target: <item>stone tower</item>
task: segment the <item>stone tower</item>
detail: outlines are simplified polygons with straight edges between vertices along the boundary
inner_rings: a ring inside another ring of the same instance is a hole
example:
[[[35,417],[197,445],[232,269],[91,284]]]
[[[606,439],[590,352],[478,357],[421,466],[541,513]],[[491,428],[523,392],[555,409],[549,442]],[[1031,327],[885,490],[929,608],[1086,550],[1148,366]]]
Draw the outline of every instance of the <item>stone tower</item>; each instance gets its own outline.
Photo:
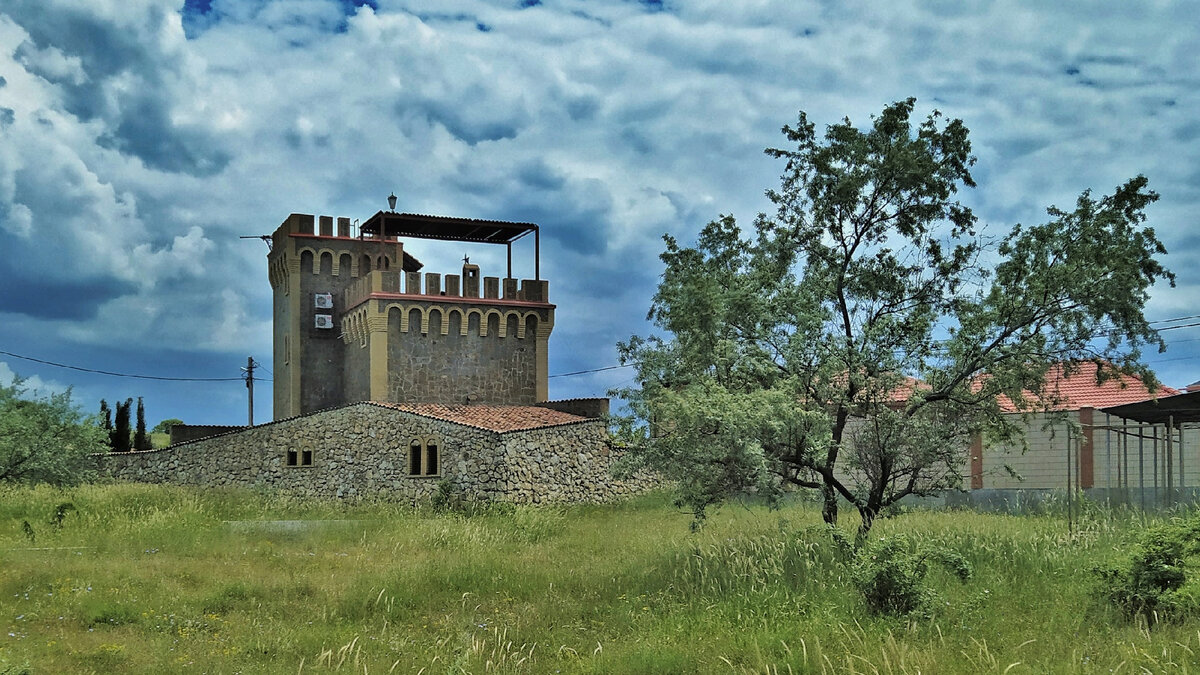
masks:
[[[532,404],[547,400],[547,344],[554,322],[554,306],[548,302],[548,283],[537,278],[518,281],[511,276],[511,243],[532,232],[535,237],[535,277],[540,277],[538,230],[534,224],[435,217],[381,211],[367,220],[353,237],[348,218],[335,219],[322,215],[315,231],[313,215],[291,214],[273,234],[268,268],[274,295],[274,419],[281,419],[351,402],[367,400],[398,403],[487,404]],[[507,245],[509,266],[506,277],[483,277],[478,266],[466,263],[459,274],[419,273],[423,265],[404,250],[402,238],[426,238]]]

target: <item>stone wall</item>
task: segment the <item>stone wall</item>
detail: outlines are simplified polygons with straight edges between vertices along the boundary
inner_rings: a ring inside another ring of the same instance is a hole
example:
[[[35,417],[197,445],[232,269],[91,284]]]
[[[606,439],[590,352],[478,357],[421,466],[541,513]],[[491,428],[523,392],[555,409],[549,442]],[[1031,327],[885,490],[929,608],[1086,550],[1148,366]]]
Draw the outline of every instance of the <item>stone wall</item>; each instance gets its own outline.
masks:
[[[359,403],[154,451],[99,455],[95,457],[101,473],[120,479],[150,483],[167,482],[193,485],[270,488],[309,497],[352,498],[389,494],[404,500],[424,500],[433,494],[440,479],[448,479],[465,497],[518,503],[603,502],[653,487],[656,482],[645,476],[629,481],[616,481],[608,472],[615,458],[608,445],[605,424],[598,420],[525,431],[498,433],[365,403]],[[433,476],[409,477],[407,460],[409,444],[413,441],[436,443],[440,450],[440,474]],[[287,466],[288,451],[312,453],[312,466]]]
[[[469,305],[449,310],[426,303],[410,303],[404,309],[392,307],[388,311],[388,400],[399,402],[415,401],[448,404],[534,404],[537,400],[537,342],[535,330],[519,330],[517,312],[509,312],[507,318],[492,310],[482,319],[477,310],[489,310],[486,306]],[[422,309],[428,311],[430,318],[422,331]],[[466,335],[462,334],[462,323],[468,321]],[[409,314],[408,322],[402,322],[404,312]],[[441,330],[445,314],[446,331]]]

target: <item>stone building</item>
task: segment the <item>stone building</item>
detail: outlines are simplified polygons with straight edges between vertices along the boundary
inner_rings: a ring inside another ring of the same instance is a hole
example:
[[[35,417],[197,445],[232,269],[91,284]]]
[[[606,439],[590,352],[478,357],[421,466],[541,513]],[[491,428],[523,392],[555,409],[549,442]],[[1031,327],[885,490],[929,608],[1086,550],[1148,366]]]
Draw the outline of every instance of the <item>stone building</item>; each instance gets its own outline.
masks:
[[[274,345],[274,418],[281,419],[355,401],[528,405],[547,400],[547,343],[554,324],[554,306],[548,302],[548,283],[540,279],[512,279],[511,244],[532,232],[535,238],[535,277],[540,277],[538,230],[534,224],[423,216],[380,211],[363,223],[357,236],[351,236],[349,220],[322,216],[315,225],[311,215],[292,214],[273,232],[268,264],[273,293]],[[429,238],[504,245],[509,249],[506,277],[482,277],[480,267],[466,262],[458,274],[421,273],[422,263],[406,252],[401,238]]]
[[[246,428],[175,427],[170,447],[155,451],[109,454],[97,458],[103,471],[122,479],[215,486],[263,486],[318,497],[356,497],[384,492],[406,499],[426,499],[443,479],[468,498],[526,503],[605,501],[645,489],[653,483],[647,475],[620,482],[609,473],[616,456],[608,443],[606,398],[548,402],[547,346],[555,317],[547,282],[540,278],[540,234],[535,224],[453,218],[379,211],[352,233],[349,218],[292,214],[269,237],[268,272],[273,292],[273,422]],[[459,274],[422,273],[423,264],[405,250],[403,240],[425,238],[507,246],[507,275],[484,277],[466,258]],[[518,280],[512,277],[512,243],[533,234],[535,279]]]

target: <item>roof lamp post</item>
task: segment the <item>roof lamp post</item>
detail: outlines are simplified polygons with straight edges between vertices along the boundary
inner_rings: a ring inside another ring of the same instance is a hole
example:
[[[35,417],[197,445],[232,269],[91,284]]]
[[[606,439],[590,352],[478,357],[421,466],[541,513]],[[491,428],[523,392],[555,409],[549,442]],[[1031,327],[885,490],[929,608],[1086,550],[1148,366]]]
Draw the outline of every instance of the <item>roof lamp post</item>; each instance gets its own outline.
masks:
[[[389,210],[394,212],[397,199],[393,192],[387,199],[389,206]]]

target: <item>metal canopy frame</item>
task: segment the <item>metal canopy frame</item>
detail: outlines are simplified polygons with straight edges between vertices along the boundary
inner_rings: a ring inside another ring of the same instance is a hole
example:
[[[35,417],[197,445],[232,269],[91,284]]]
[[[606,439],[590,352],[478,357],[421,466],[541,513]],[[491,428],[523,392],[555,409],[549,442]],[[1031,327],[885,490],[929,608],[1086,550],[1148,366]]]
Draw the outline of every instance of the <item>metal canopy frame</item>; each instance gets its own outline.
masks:
[[[1152,491],[1151,498],[1155,506],[1171,506],[1185,499],[1188,491],[1185,469],[1185,430],[1200,428],[1200,392],[1192,392],[1098,409],[1105,417],[1105,423],[1080,425],[1093,431],[1105,431],[1105,450],[1109,475],[1106,488],[1112,490],[1112,470],[1116,468],[1116,490],[1124,492],[1126,504],[1133,505],[1128,493],[1136,487],[1141,509],[1146,510],[1147,490]],[[1066,444],[1068,517],[1070,525],[1074,515],[1073,492],[1081,487],[1080,464],[1081,440],[1068,428]],[[1145,476],[1147,452],[1151,461],[1149,486]],[[1136,440],[1131,462],[1131,440]]]
[[[1180,425],[1186,423],[1200,423],[1200,392],[1192,392],[1100,409],[1104,413],[1146,424],[1167,424]]]
[[[379,211],[364,222],[359,228],[360,236],[367,235],[384,238],[399,237],[505,245],[507,249],[507,277],[512,279],[512,243],[533,232],[535,239],[535,279],[540,280],[540,232],[538,224],[530,223],[472,219]]]

